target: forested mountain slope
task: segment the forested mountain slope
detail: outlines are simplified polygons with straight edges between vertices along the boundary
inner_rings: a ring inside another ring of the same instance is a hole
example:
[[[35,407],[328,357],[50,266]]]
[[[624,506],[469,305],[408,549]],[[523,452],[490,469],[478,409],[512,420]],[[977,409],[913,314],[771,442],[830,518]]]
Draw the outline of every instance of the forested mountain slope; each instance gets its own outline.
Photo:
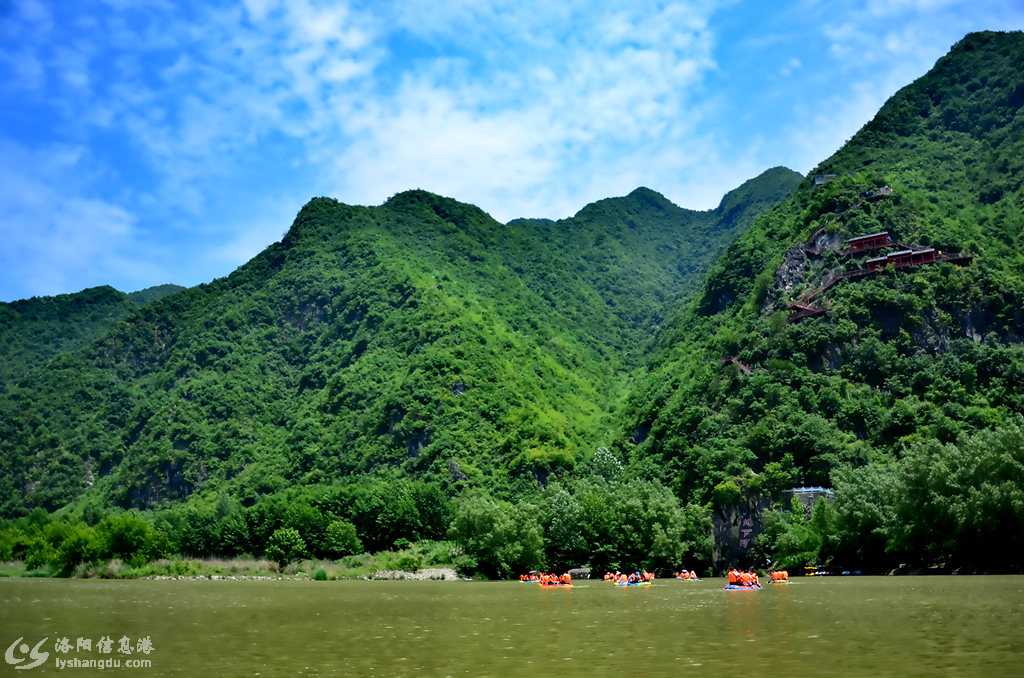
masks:
[[[38,367],[50,357],[64,351],[74,350],[87,344],[111,329],[113,325],[139,306],[184,289],[175,285],[162,285],[131,293],[124,293],[107,286],[86,289],[77,293],[34,298],[7,303],[0,302],[0,393],[4,390],[8,382],[21,377]]]
[[[18,514],[35,505],[54,510],[88,490],[104,503],[128,507],[163,506],[204,490],[224,491],[246,502],[294,484],[323,482],[357,474],[395,470],[453,487],[531,485],[555,469],[569,469],[602,439],[640,345],[662,321],[662,312],[695,284],[710,259],[764,207],[784,197],[802,177],[777,167],[729,194],[717,211],[685,211],[647,188],[589,205],[573,218],[561,221],[519,220],[504,226],[473,206],[421,191],[401,192],[379,207],[357,207],[318,197],[303,207],[286,236],[229,276],[143,306],[89,345],[62,353],[0,398],[0,496],[3,514]]]
[[[926,75],[898,92],[842,149],[822,163],[789,198],[760,217],[712,266],[702,291],[662,334],[642,386],[631,397],[626,447],[685,498],[726,504],[756,493],[781,498],[780,491],[796,484],[837,486],[840,527],[818,527],[819,547],[805,561],[845,557],[847,562],[1024,562],[1020,534],[1024,519],[1024,466],[1020,417],[1024,410],[1024,83],[1024,34],[977,33],[968,35]],[[893,246],[852,254],[848,238],[882,232],[890,234]],[[901,257],[936,262],[903,267]],[[851,538],[837,541],[832,529]]]

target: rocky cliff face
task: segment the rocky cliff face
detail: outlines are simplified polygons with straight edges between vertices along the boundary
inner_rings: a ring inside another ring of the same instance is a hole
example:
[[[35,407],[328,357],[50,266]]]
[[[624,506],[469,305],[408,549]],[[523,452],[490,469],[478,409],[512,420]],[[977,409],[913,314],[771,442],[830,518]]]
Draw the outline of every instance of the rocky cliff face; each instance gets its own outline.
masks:
[[[763,528],[762,516],[771,503],[769,497],[749,496],[734,505],[718,508],[713,515],[714,542],[713,557],[714,566],[717,571],[723,571],[730,567],[763,567],[765,563],[751,563],[751,549]]]

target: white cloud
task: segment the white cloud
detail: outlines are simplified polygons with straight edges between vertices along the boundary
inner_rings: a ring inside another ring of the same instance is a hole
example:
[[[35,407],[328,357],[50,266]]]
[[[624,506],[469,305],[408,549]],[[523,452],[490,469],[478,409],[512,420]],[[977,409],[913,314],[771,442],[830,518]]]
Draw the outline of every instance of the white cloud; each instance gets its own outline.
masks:
[[[780,70],[780,75],[783,77],[789,77],[803,66],[802,61],[796,57],[792,57],[786,62]]]
[[[1024,28],[1024,8],[998,0],[981,6],[974,0],[887,0],[869,3],[864,12],[858,3],[828,4],[822,8],[823,15],[835,21],[824,23],[821,33],[835,62],[830,77],[843,77],[849,84],[831,88],[832,94],[822,97],[808,96],[794,107],[794,118],[786,137],[789,141],[789,164],[799,171],[807,172],[837,150],[875,115],[884,102],[901,88],[922,75],[968,31],[995,28],[1003,30]]]
[[[897,14],[907,12],[933,12],[937,10],[958,5],[973,4],[973,0],[869,0],[866,5],[867,14],[878,17],[890,17]]]
[[[438,63],[404,79],[393,94],[341,115],[349,144],[335,161],[335,182],[341,199],[375,204],[393,193],[416,186],[475,202],[502,219],[529,214],[567,216],[592,199],[629,191],[644,182],[685,201],[694,196],[693,186],[679,179],[685,168],[713,160],[694,130],[707,106],[696,94],[703,76],[714,67],[708,9],[676,3],[659,9],[641,6],[628,12],[593,10],[579,17],[571,4],[524,17],[515,5],[449,7],[443,23],[422,15],[415,4],[404,17],[410,30],[433,40],[476,21],[505,45],[525,41],[536,47],[524,55],[520,49],[502,57],[488,53],[493,63],[479,73],[458,61]],[[701,203],[717,202],[721,191],[711,200],[700,190]],[[560,35],[557,45],[543,36]]]
[[[89,56],[87,50],[80,47],[60,47],[54,50],[52,57],[52,62],[59,77],[68,85],[78,90],[87,91],[90,84]]]
[[[499,217],[569,215],[591,200],[648,185],[687,207],[714,207],[722,193],[770,165],[784,163],[806,172],[853,134],[897,88],[918,76],[967,29],[1021,25],[1024,13],[1014,0],[985,0],[982,6],[948,0],[799,3],[779,7],[765,27],[729,24],[747,9],[733,2],[638,0],[632,3],[435,0],[320,2],[313,0],[220,0],[183,9],[171,1],[86,0],[52,4],[24,1],[0,19],[0,92],[14,102],[29,98],[44,115],[34,152],[21,140],[26,183],[0,187],[0,211],[21,215],[1,227],[6,231],[39,223],[93,257],[90,267],[59,247],[48,257],[40,241],[22,233],[15,241],[54,280],[92,279],[134,265],[115,254],[133,247],[136,261],[174,262],[174,270],[222,272],[280,236],[296,207],[313,194],[331,194],[347,202],[378,203],[396,192],[418,186],[477,204]],[[728,58],[739,52],[776,71],[765,91],[737,91],[745,80]],[[46,165],[57,141],[87,149],[69,165]],[[193,255],[155,251],[159,244],[175,241]],[[66,219],[48,214],[53,199],[68,207]],[[2,169],[13,178],[17,164],[7,159]],[[109,247],[90,250],[90,234]],[[729,36],[718,35],[719,25],[733,25]],[[112,137],[117,150],[102,156]]]
[[[84,286],[107,283],[112,273],[117,272],[128,278],[152,272],[140,270],[141,262],[131,255],[135,242],[137,217],[123,206],[74,191],[78,173],[83,171],[83,149],[67,147],[47,148],[32,152],[13,142],[0,140],[0,203],[4,211],[4,246],[0,258],[9,276],[17,279],[20,287],[32,294],[53,294]],[[0,289],[0,294],[7,296],[8,290]]]

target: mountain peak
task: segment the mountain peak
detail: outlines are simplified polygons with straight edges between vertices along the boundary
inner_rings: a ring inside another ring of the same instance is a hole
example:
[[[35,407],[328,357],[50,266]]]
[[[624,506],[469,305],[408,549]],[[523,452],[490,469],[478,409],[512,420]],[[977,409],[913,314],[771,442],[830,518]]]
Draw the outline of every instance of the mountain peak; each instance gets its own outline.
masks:
[[[730,209],[734,205],[738,203],[751,200],[760,201],[768,200],[774,202],[780,200],[790,193],[803,179],[802,175],[784,166],[775,166],[744,182],[739,186],[725,194],[721,200],[717,209],[721,211]]]
[[[670,202],[664,195],[654,190],[644,186],[639,186],[625,196],[628,198],[661,201],[665,201]]]
[[[437,201],[446,199],[444,196],[419,188],[409,189],[394,194],[383,203],[383,206],[389,207],[393,207],[411,204],[431,204]]]

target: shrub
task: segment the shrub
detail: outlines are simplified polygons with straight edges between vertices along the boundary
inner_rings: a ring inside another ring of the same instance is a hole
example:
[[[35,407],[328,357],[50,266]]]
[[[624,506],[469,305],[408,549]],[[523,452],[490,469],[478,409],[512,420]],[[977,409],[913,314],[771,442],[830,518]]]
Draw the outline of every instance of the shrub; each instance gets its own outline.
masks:
[[[399,557],[398,562],[397,560],[398,569],[409,572],[417,572],[422,566],[422,560],[420,556],[414,553],[405,553]]]
[[[38,570],[46,567],[57,557],[54,548],[45,540],[40,538],[32,541],[27,547],[25,557],[25,565],[28,570]]]
[[[85,525],[77,525],[68,532],[56,553],[52,562],[58,572],[64,576],[70,576],[79,565],[92,563],[100,559],[101,549],[101,543],[96,531]]]
[[[162,556],[161,537],[149,521],[133,512],[126,512],[108,516],[102,520],[96,531],[101,550],[100,557],[117,558],[136,566]]]
[[[306,544],[297,530],[293,528],[280,528],[273,533],[269,539],[266,551],[266,556],[278,564],[279,568],[283,569],[287,565],[303,557],[306,553]]]
[[[734,506],[738,504],[742,497],[742,492],[737,484],[733,479],[723,481],[716,486],[713,493],[715,505],[722,508]]]

